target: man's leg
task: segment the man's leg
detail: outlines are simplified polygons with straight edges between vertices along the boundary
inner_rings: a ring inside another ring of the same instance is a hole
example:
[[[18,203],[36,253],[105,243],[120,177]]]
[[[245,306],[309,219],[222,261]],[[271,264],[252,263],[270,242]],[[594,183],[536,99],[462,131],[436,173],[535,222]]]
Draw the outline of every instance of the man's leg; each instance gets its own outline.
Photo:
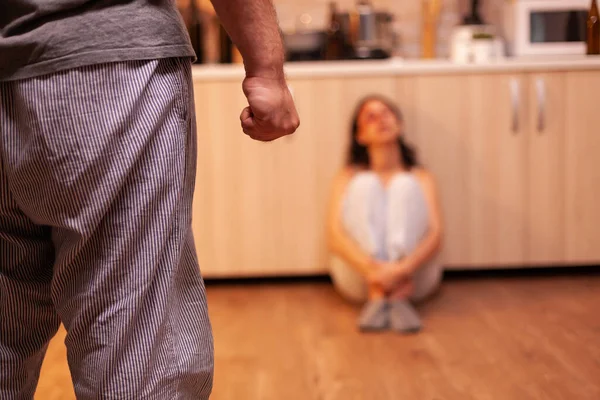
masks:
[[[32,398],[38,381],[41,364],[49,341],[58,329],[59,323],[50,294],[54,254],[49,228],[37,226],[22,213],[12,197],[4,171],[1,147],[0,148],[0,399],[25,399]],[[6,120],[0,107],[0,125]],[[0,86],[0,99],[4,89]]]
[[[14,182],[16,199],[23,210],[40,224],[51,226],[56,255],[52,285],[52,297],[67,331],[66,345],[76,393],[79,399],[207,399],[212,388],[213,344],[203,283],[197,263],[191,230],[191,207],[195,176],[196,140],[190,64],[189,60],[168,60],[119,63],[80,68],[40,78],[19,82],[11,96],[16,107],[27,107],[27,119],[14,119],[7,139],[9,181]],[[17,127],[30,127],[28,137],[19,136]]]

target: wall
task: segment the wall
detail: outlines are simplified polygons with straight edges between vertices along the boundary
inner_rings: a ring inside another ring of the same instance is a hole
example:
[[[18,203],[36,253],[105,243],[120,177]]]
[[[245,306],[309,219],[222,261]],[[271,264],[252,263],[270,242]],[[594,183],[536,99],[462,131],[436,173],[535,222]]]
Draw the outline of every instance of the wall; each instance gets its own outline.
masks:
[[[371,0],[373,5],[378,9],[388,10],[396,16],[396,26],[400,36],[399,56],[416,59],[421,53],[421,25],[422,5],[425,0]],[[317,27],[326,23],[329,0],[274,0],[283,29],[295,26],[295,18],[303,13],[308,13],[315,16],[314,21]],[[448,53],[448,41],[452,27],[460,23],[469,8],[470,0],[441,0],[442,8],[438,24],[437,37],[437,57],[445,57]],[[496,24],[500,22],[503,3],[510,0],[480,0],[480,8],[481,14],[486,22]],[[336,0],[339,9],[346,10],[351,9],[356,4],[356,0]],[[205,8],[211,8],[209,0],[199,0]],[[179,6],[184,6],[191,0],[178,0]]]

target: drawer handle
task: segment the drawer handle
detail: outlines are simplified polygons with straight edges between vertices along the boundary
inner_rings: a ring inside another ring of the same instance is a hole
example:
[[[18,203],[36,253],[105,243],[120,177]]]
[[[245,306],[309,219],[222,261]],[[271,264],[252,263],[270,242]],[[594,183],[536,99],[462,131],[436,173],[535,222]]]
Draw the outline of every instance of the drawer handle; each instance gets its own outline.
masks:
[[[510,82],[511,95],[512,107],[512,121],[511,128],[513,133],[517,135],[519,128],[519,122],[520,94],[519,96],[520,89],[519,80],[516,78],[512,78]]]

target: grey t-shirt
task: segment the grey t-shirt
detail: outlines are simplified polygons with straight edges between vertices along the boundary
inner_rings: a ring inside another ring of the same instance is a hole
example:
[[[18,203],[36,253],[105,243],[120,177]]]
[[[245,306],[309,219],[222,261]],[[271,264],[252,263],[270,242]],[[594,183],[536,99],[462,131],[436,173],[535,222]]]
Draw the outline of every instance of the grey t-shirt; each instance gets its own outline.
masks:
[[[0,81],[28,78],[86,65],[111,62],[172,57],[195,57],[185,25],[173,0],[0,0]]]

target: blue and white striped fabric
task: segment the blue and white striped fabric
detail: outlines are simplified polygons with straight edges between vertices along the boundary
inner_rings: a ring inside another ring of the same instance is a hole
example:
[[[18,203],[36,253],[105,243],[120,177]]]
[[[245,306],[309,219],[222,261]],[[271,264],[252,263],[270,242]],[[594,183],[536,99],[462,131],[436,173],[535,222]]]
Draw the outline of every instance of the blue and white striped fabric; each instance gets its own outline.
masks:
[[[95,65],[26,80],[0,83],[0,399],[32,399],[47,344],[62,322],[67,330],[68,359],[78,399],[207,399],[213,387],[213,339],[207,309],[204,284],[199,271],[191,229],[191,208],[195,177],[196,137],[190,59],[168,59]]]

